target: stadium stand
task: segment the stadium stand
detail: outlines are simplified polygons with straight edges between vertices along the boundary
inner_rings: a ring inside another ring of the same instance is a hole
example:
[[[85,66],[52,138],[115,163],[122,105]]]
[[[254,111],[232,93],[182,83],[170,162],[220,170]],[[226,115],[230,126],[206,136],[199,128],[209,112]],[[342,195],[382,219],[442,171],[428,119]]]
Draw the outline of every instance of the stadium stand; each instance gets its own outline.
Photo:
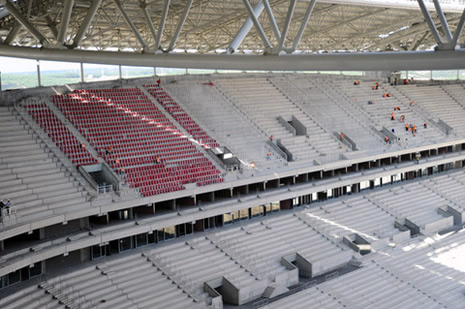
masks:
[[[462,276],[461,270],[454,267],[450,260],[459,256],[464,247],[462,232],[450,234],[446,237],[427,238],[423,240],[419,240],[406,247],[386,249],[382,254],[370,257],[360,269],[296,294],[263,307],[261,308],[281,308],[290,304],[294,305],[298,308],[337,308],[341,306],[347,308],[413,308],[417,307],[428,308],[463,308],[463,289],[457,289],[457,284]]]
[[[440,86],[429,86],[427,92],[424,91],[425,87],[419,87],[412,85],[411,85],[398,88],[400,92],[406,96],[409,100],[414,102],[414,106],[417,106],[428,113],[431,119],[438,121],[441,120],[454,129],[452,130],[462,133],[464,129],[463,121],[461,121],[465,115],[465,110],[463,106]],[[441,105],[437,103],[441,101]]]
[[[88,164],[94,164],[98,162],[95,160],[87,150],[72,134],[69,130],[65,128],[59,119],[48,108],[44,103],[39,105],[26,105],[25,107],[34,119],[44,130],[56,144],[68,157],[76,166]]]
[[[76,206],[85,208],[87,204],[87,193],[84,189],[63,166],[56,158],[49,148],[45,145],[25,122],[18,120],[21,116],[5,107],[1,107],[0,120],[1,134],[0,140],[1,166],[2,173],[0,177],[0,196],[4,199],[11,199],[13,214],[2,221],[3,228],[12,227],[18,224],[25,224],[41,217],[46,217],[55,213],[63,213]]]
[[[216,141],[209,136],[179,105],[179,104],[172,99],[166,92],[163,88],[157,85],[144,85],[147,89],[150,94],[163,106],[168,113],[174,117],[178,123],[192,135],[194,139],[200,143],[203,147],[208,148],[218,147],[219,145]]]
[[[363,112],[359,106],[355,106],[352,103],[337,91],[342,91],[335,87],[329,87],[332,79],[322,78],[312,78],[304,76],[282,75],[284,76],[274,77],[270,79],[278,88],[309,114],[320,121],[326,128],[330,128],[336,132],[343,132],[345,136],[349,137],[354,140],[359,147],[371,152],[377,151],[384,141],[370,129],[369,124],[364,121]]]
[[[213,165],[139,89],[118,89],[77,91],[67,96],[55,96],[54,101],[70,120],[89,141],[112,168],[123,176],[130,185],[138,188],[143,196],[155,195],[184,189],[185,184],[194,182],[200,186],[223,181],[219,175],[220,171]]]
[[[111,81],[98,88],[84,85],[65,94],[27,98],[13,108],[2,108],[0,115],[1,168],[0,195],[13,201],[12,214],[2,212],[0,268],[0,308],[217,308],[241,306],[248,308],[282,308],[289,305],[298,308],[460,308],[463,303],[458,271],[443,265],[460,254],[464,213],[462,188],[465,183],[465,174],[462,169],[465,159],[459,125],[443,117],[445,125],[432,117],[420,98],[411,106],[413,87],[433,92],[461,94],[457,86],[389,86],[382,82],[377,92],[368,86],[376,81],[365,79],[356,88],[349,79],[327,76],[319,78],[297,74],[249,75],[243,79],[227,76],[174,77],[161,88],[151,80],[136,81],[127,87],[113,88]],[[118,190],[100,195],[89,188],[80,166],[106,165],[121,180],[138,189],[142,196],[125,196]],[[390,130],[392,106],[400,106],[407,119],[415,119],[419,127],[417,136],[401,131],[402,123],[395,121],[395,134],[403,139],[398,145],[384,143],[383,128]],[[232,172],[220,170],[210,151],[223,145],[231,149],[241,161],[241,170]],[[384,91],[393,95],[369,106],[365,101]],[[294,155],[295,161],[286,162],[281,147]],[[441,286],[434,291],[434,281],[439,272]],[[422,127],[422,118],[433,124],[426,129]],[[299,136],[299,123],[309,131]],[[356,146],[338,136],[342,131]],[[244,171],[255,160],[257,168]],[[444,130],[449,123],[456,134]],[[331,116],[324,112],[329,101]]]
[[[338,153],[342,153],[346,151],[343,146],[336,141],[332,135],[324,130],[318,123],[286,97],[272,84],[268,80],[259,78],[240,78],[242,79],[218,80],[214,83],[240,108],[269,136],[277,140],[292,153],[295,160],[312,160],[316,158],[325,161],[329,160],[332,161],[339,159]],[[279,116],[286,122],[291,122],[294,118],[306,128],[306,134],[298,134],[291,132],[287,126],[280,122]]]
[[[228,145],[233,153],[235,154],[245,162],[249,163],[254,162],[258,171],[279,168],[282,163],[283,158],[274,151],[266,142],[266,134],[258,128],[253,126],[248,116],[236,108],[228,102],[228,97],[223,95],[218,89],[215,84],[206,80],[198,81],[181,81],[175,84],[168,84],[163,87],[178,103],[185,110],[200,123],[202,128],[208,129],[209,135],[213,136],[217,140],[223,145]]]

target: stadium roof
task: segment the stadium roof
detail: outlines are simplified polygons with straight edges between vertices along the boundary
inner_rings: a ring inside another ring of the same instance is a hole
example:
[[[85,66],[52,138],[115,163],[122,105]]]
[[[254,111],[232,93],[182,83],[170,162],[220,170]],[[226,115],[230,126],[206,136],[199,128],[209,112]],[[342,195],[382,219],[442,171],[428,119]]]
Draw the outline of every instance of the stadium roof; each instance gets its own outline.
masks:
[[[81,55],[91,62],[108,63],[106,52],[98,59],[83,53],[69,53],[69,51],[90,51],[95,55],[110,50],[114,62],[126,64],[184,67],[196,67],[196,57],[184,57],[190,65],[160,61],[179,54],[192,56],[201,55],[235,54],[260,55],[310,55],[332,53],[399,52],[398,56],[407,52],[437,49],[454,51],[465,39],[461,31],[465,20],[463,0],[441,2],[424,0],[415,1],[403,0],[347,0],[161,0],[148,1],[138,0],[66,0],[62,1],[40,0],[0,0],[0,55],[50,60],[81,60]],[[445,66],[444,58],[453,60],[444,54],[441,58],[442,68],[457,68],[464,62],[461,52],[458,59],[454,59],[454,65]],[[432,60],[420,58],[426,68]],[[19,50],[13,47],[28,47],[27,51]],[[129,57],[138,61],[117,60]],[[226,66],[230,68],[239,68],[238,64]],[[197,67],[209,67],[202,64]]]

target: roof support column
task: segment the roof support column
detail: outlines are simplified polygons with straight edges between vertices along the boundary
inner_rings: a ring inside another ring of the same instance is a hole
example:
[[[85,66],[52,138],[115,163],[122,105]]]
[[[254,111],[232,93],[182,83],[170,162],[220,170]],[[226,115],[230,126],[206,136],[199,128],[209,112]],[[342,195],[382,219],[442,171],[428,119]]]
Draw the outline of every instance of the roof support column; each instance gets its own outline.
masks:
[[[56,40],[58,37],[58,31],[55,24],[49,15],[46,15],[44,18],[47,25],[51,31],[53,35],[55,38]]]
[[[300,41],[305,30],[311,15],[314,7],[316,3],[316,0],[311,0],[308,7],[301,25],[292,46],[293,51],[295,51],[297,48]]]
[[[159,26],[158,33],[155,44],[155,50],[161,49],[161,40],[163,33],[169,8],[170,2],[170,0],[165,0],[164,4],[163,11]]]
[[[281,36],[279,44],[279,50],[282,50],[284,47],[285,42],[290,24],[292,19],[293,14],[296,4],[296,0],[291,0],[286,18],[285,24],[284,27],[283,32],[281,35]]]
[[[0,4],[3,4],[6,9],[10,12],[10,14],[14,16],[20,24],[26,28],[43,46],[47,46],[50,44],[49,43],[45,37],[28,21],[14,5],[7,0],[0,0]]]
[[[181,31],[186,20],[192,4],[193,0],[188,0],[188,3],[187,3],[182,16],[178,23],[175,33],[171,41],[169,46],[168,51],[172,51],[174,48],[179,37]]]
[[[83,38],[85,33],[89,27],[100,5],[102,0],[93,0],[90,8],[75,37],[74,36],[72,47],[74,48],[78,46]]]
[[[64,5],[61,23],[57,38],[57,40],[58,44],[62,45],[64,43],[66,34],[71,16],[72,11],[74,4],[74,0],[65,0]]]
[[[417,0],[419,4],[420,8],[427,23],[429,27],[434,39],[438,45],[442,45],[443,43],[442,39],[425,5],[423,0]]]
[[[233,40],[232,40],[227,48],[227,53],[230,54],[234,53],[237,48],[242,42],[252,27],[253,26],[253,22],[250,16],[248,18],[244,23],[242,27],[239,30]],[[253,8],[253,13],[256,18],[258,18],[262,12],[264,8],[264,4],[260,1],[254,9]]]
[[[149,13],[147,9],[147,5],[145,1],[140,1],[140,6],[146,19],[153,37],[154,41],[156,41],[157,34],[151,18]]]
[[[458,24],[454,34],[454,36],[451,42],[451,43],[454,47],[457,43],[458,39],[460,36],[464,26],[465,22],[465,8],[464,10]]]
[[[438,0],[433,0],[436,11],[441,23],[443,31],[446,37],[446,40],[450,42],[452,40],[452,36],[446,19],[439,2]]]
[[[260,37],[264,44],[265,49],[265,53],[271,51],[271,45],[257,17],[255,16],[254,11],[250,4],[251,3],[247,0],[243,0],[244,4],[246,7],[248,11],[250,17]]]
[[[269,17],[272,28],[278,42],[280,41],[281,35],[276,22],[275,18],[268,0],[264,0],[263,3],[264,3],[266,12]]]
[[[113,1],[118,9],[122,15],[124,19],[135,35],[139,42],[142,46],[145,52],[146,49],[147,51],[147,46],[144,40],[134,24],[127,13],[119,0],[113,0]]]
[[[10,31],[4,42],[5,45],[10,45],[15,39],[22,27],[23,26],[19,23],[16,23]]]

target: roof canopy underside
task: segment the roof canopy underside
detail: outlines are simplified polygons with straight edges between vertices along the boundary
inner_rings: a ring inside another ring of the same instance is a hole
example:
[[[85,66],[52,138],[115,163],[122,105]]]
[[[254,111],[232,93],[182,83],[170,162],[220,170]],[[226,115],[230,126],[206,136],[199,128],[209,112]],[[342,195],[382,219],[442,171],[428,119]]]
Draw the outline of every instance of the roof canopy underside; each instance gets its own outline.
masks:
[[[437,45],[437,37],[423,14],[417,1],[397,0],[372,1],[362,0],[351,1],[331,0],[179,0],[154,0],[145,2],[141,0],[0,0],[0,46],[43,47],[57,50],[66,49],[104,51],[119,51],[139,53],[187,53],[204,54],[219,53],[274,54],[378,51],[418,51],[432,49]],[[444,18],[447,22],[447,28],[441,20],[441,13],[435,9],[434,2],[424,1],[440,37],[447,39],[447,32],[454,34],[460,22],[465,5],[460,1],[450,1],[441,5]],[[465,39],[462,31],[456,43],[462,44]],[[253,16],[259,17],[255,23]]]

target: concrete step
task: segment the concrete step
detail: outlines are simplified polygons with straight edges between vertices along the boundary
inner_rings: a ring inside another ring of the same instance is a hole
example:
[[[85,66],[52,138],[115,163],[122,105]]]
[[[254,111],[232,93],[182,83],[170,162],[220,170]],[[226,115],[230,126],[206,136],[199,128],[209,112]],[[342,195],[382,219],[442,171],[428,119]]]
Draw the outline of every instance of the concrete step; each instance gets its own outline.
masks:
[[[33,194],[32,190],[30,189],[25,189],[21,188],[21,189],[14,191],[0,192],[2,195],[9,199],[14,199],[12,198],[20,197]]]
[[[36,176],[27,177],[23,177],[24,181],[32,186],[33,188],[35,183],[44,184],[44,185],[60,183],[61,182],[68,180],[68,177],[64,175],[66,174],[63,172],[59,172],[51,170],[52,173]]]
[[[21,153],[11,154],[11,157],[6,157],[2,158],[2,162],[3,164],[20,162],[25,161],[34,162],[48,158],[48,155],[42,150],[39,150],[35,151],[31,151],[26,154]]]
[[[2,122],[0,126],[0,132],[3,136],[5,132],[5,134],[8,135],[8,132],[12,131],[23,130],[24,130],[24,126],[16,121],[5,121],[7,122]]]
[[[53,197],[45,198],[43,200],[45,204],[59,204],[63,206],[79,203],[82,199],[85,201],[85,198],[83,198],[83,193],[81,192],[74,192],[76,193],[71,193],[57,196]]]
[[[30,152],[39,150],[39,151],[43,152],[43,151],[38,144],[33,143],[29,143],[29,144],[18,145],[12,146],[7,146],[3,145],[0,149],[0,154],[2,154],[2,158],[4,156],[8,156],[11,154],[19,153],[21,154],[25,153],[30,154]]]
[[[41,192],[45,192],[53,190],[62,190],[70,188],[74,188],[73,184],[75,183],[67,178],[60,178],[62,179],[57,179],[49,180],[42,182],[38,182],[28,183],[28,188],[33,188],[35,193]]]
[[[16,140],[2,143],[1,146],[2,147],[13,147],[27,145],[38,145],[30,138],[28,139],[20,140]]]
[[[13,163],[1,164],[0,163],[0,167],[4,166],[9,169],[25,167],[44,164],[51,163],[53,163],[53,159],[48,157],[44,155],[44,158],[40,160],[32,161],[21,161]]]
[[[20,185],[24,182],[20,179],[15,179],[17,178],[13,179],[12,179],[4,181],[0,181],[0,192],[4,190],[9,190],[9,188],[14,187],[22,186]]]
[[[21,174],[31,174],[35,172],[39,172],[38,176],[39,175],[43,173],[40,172],[43,172],[45,174],[47,174],[54,170],[56,171],[57,167],[56,163],[45,163],[47,164],[42,164],[24,167],[13,168],[12,170],[14,173]],[[27,177],[26,175],[22,175],[20,176]]]
[[[35,170],[31,171],[26,171],[18,172],[18,176],[19,178],[38,177],[44,177],[49,175],[60,174],[65,174],[62,172],[60,172],[59,168],[55,167],[51,167],[48,169]],[[15,169],[12,170],[15,171]]]
[[[65,195],[77,193],[81,193],[82,196],[82,193],[80,192],[76,192],[76,189],[74,188],[67,188],[69,189],[64,189],[57,191],[49,191],[41,193],[33,191],[38,194],[39,198],[43,199],[57,197]]]
[[[10,132],[2,134],[2,136],[0,136],[0,145],[4,142],[11,142],[17,140],[28,140],[32,141],[33,139],[31,135],[29,135],[24,131],[10,131]]]
[[[13,199],[11,200],[14,207],[18,209],[23,209],[32,207],[36,207],[40,205],[44,205],[42,200],[37,198],[37,195],[33,194],[35,195],[24,196],[18,199]]]

